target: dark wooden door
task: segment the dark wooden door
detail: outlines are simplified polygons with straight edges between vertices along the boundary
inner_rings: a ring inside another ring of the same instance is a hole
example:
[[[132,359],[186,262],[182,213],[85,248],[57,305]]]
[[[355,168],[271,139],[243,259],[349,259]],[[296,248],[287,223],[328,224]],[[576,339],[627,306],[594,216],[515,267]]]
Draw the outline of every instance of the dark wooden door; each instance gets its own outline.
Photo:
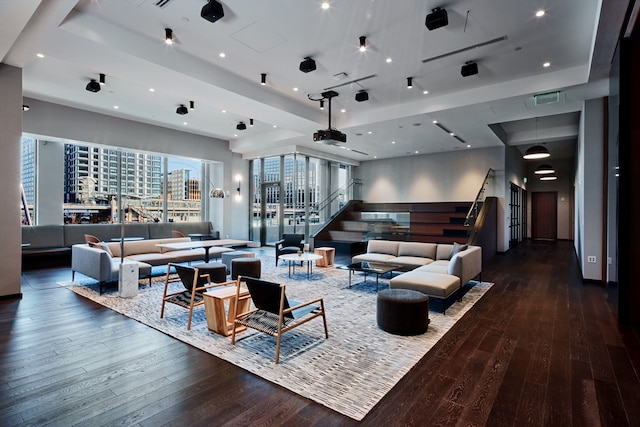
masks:
[[[532,192],[532,239],[556,240],[557,236],[557,192]]]

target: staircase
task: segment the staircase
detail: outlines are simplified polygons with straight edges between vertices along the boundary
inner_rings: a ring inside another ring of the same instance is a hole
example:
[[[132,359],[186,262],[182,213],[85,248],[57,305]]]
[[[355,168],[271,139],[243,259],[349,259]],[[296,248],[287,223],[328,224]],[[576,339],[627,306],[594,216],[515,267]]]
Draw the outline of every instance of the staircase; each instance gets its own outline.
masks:
[[[321,229],[313,237],[314,247],[327,246],[336,248],[338,253],[351,255],[364,252],[368,240],[377,239],[440,243],[467,242],[469,229],[464,223],[467,214],[473,202],[406,203],[364,203],[360,201],[351,201]]]

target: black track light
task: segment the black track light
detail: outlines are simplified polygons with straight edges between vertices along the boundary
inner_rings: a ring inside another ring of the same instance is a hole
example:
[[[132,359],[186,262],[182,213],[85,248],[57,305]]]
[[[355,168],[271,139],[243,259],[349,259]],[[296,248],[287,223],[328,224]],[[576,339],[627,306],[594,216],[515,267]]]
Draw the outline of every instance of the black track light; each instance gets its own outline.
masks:
[[[246,124],[243,122],[239,122],[236,127],[237,130],[246,130]]]
[[[478,68],[477,63],[476,63],[472,61],[468,61],[470,62],[467,62],[462,66],[461,70],[461,74],[464,78],[465,77],[473,75],[478,74]]]
[[[165,43],[169,45],[173,44],[173,33],[172,29],[169,28],[165,28]]]
[[[91,79],[91,80],[86,86],[86,90],[95,93],[100,91],[101,90],[101,86],[95,79]]]
[[[323,110],[324,108],[324,100],[320,100],[320,109]]]
[[[100,85],[104,86],[106,83],[106,78],[105,74],[101,73],[99,75],[99,81]]]
[[[176,113],[180,115],[184,115],[188,114],[188,110],[186,106],[184,104],[180,104],[180,106],[176,109]]]
[[[254,119],[252,118],[250,118],[250,122],[249,123],[252,128],[254,125]]]
[[[209,0],[208,3],[203,6],[201,10],[201,17],[213,23],[220,19],[220,18],[224,17],[224,13],[222,5],[217,1],[213,0]]]
[[[447,13],[445,9],[438,8],[434,8],[431,13],[426,16],[425,24],[429,31],[448,25],[448,17]]]
[[[357,92],[355,96],[355,100],[358,102],[361,102],[366,101],[369,99],[369,95],[368,94],[365,90],[360,90],[362,91]]]
[[[412,81],[412,77],[408,77],[407,80],[407,88],[410,89],[413,87]]]
[[[366,50],[366,36],[360,36],[359,39],[359,49],[361,52],[365,52]]]
[[[261,73],[261,85],[266,85],[266,78],[267,74],[265,73]]]
[[[25,111],[29,111],[30,107],[28,105],[24,104],[22,106],[22,110]]]
[[[307,57],[300,63],[299,68],[301,72],[307,73],[316,70],[316,61],[309,57]]]
[[[192,99],[190,102],[190,110],[194,110],[195,108],[195,103]]]

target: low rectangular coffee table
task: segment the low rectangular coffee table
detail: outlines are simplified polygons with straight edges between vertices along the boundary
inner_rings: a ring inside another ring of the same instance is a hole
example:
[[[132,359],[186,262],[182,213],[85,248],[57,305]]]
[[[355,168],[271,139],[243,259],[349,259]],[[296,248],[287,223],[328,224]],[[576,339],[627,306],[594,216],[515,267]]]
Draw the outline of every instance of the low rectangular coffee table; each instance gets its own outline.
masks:
[[[342,269],[349,269],[349,287],[351,287],[351,276],[356,272],[364,272],[364,281],[366,281],[367,275],[369,273],[374,273],[376,276],[376,291],[378,291],[379,280],[379,276],[400,269],[401,267],[400,265],[390,264],[386,264],[370,262],[360,262],[338,267]]]

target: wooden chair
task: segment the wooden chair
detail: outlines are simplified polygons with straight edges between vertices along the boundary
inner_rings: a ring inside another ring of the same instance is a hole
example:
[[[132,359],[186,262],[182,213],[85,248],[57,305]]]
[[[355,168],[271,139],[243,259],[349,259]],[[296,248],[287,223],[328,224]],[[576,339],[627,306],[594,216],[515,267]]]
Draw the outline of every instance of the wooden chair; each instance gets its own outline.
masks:
[[[172,230],[172,238],[181,238],[185,237],[184,233],[181,232],[176,230]]]
[[[187,330],[190,330],[192,320],[193,308],[204,304],[203,292],[208,289],[221,286],[235,285],[236,281],[217,283],[212,283],[208,274],[201,275],[198,268],[169,263],[167,266],[160,318],[163,318],[165,306],[166,303],[173,303],[189,310]],[[169,278],[172,268],[175,269],[184,288],[178,292],[168,293],[168,289],[169,283],[176,283]]]
[[[235,345],[235,339],[236,329],[243,326],[254,329],[272,336],[276,337],[275,364],[279,363],[280,344],[282,334],[317,317],[322,316],[324,325],[325,337],[329,338],[326,320],[323,298],[318,298],[301,303],[287,299],[284,285],[249,277],[239,277],[236,287],[236,304],[234,326],[232,334],[232,344]],[[253,309],[243,312],[238,312],[238,301],[240,301],[240,281],[245,282],[254,305]]]
[[[89,244],[92,243],[99,243],[100,241],[96,236],[88,234],[84,234],[84,237],[85,243]]]

